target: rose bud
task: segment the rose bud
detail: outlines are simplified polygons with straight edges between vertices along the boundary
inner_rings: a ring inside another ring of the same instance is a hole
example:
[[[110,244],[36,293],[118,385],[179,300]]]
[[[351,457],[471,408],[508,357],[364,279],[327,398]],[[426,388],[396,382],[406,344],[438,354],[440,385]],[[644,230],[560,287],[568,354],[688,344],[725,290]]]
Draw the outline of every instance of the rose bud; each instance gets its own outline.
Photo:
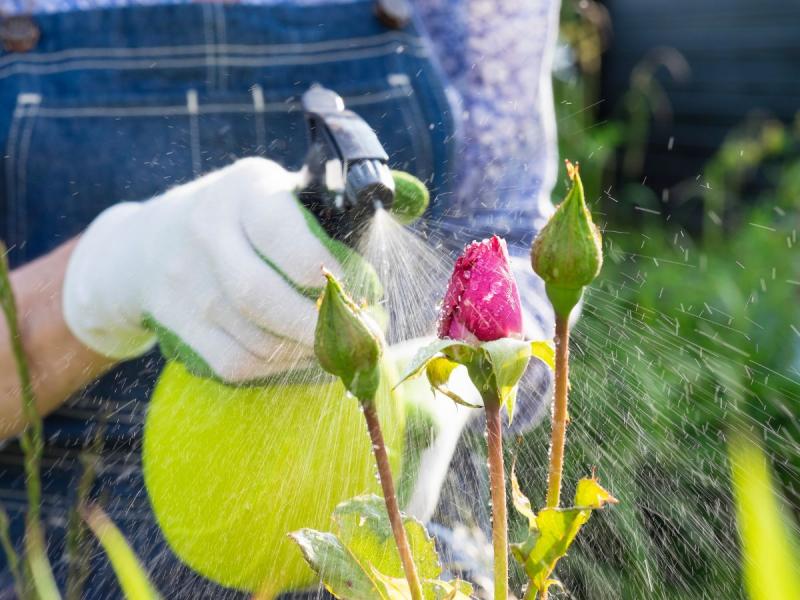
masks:
[[[574,185],[535,240],[532,247],[532,265],[535,272],[545,281],[547,294],[553,306],[557,316],[566,318],[581,298],[583,287],[592,282],[602,268],[602,241],[600,233],[594,223],[585,201],[583,186],[580,178],[578,166],[567,161],[567,172]]]
[[[522,311],[518,289],[510,265],[505,241],[497,236],[478,242],[472,242],[457,260],[444,299],[439,319],[438,334],[440,338],[450,338],[473,343],[479,341],[490,341],[506,337],[521,338],[523,329]]]
[[[328,282],[319,302],[319,314],[315,334],[315,353],[323,369],[331,374],[340,378],[349,392],[362,402],[372,402],[378,388],[380,376],[379,362],[382,354],[382,336],[378,327],[366,313],[349,298],[331,272],[323,271]]]

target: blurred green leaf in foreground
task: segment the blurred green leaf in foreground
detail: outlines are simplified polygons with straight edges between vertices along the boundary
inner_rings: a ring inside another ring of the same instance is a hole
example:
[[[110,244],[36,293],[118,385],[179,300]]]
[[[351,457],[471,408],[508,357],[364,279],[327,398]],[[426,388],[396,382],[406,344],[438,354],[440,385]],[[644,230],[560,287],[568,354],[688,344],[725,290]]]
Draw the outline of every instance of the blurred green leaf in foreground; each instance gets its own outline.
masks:
[[[762,449],[753,441],[743,435],[737,435],[729,445],[729,454],[737,507],[738,525],[741,539],[746,586],[751,600],[794,600],[800,597],[800,554],[794,525],[784,509],[783,501],[777,493]]]

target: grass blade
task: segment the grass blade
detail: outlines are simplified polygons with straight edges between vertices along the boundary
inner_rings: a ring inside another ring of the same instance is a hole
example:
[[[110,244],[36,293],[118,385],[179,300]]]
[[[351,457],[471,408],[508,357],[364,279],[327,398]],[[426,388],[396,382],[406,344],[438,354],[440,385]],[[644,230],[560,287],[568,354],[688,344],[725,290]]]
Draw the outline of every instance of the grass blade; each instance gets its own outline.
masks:
[[[101,508],[95,506],[83,511],[83,518],[100,542],[109,558],[121,587],[128,600],[160,600],[161,596],[152,584],[143,566],[123,535]]]

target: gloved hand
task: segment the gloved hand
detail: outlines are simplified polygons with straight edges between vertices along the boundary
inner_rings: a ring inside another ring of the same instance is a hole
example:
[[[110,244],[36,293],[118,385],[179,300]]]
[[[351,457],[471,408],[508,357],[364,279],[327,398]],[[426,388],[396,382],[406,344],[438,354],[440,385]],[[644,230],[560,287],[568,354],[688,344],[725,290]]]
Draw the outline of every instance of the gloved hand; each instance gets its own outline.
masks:
[[[122,360],[142,355],[159,340],[166,356],[180,359],[195,373],[237,384],[255,380],[312,363],[317,299],[323,283],[320,267],[324,266],[351,286],[373,295],[379,286],[370,267],[344,245],[331,239],[297,199],[295,191],[303,186],[302,174],[288,172],[273,161],[249,157],[142,203],[118,203],[99,215],[82,236],[68,264],[63,294],[63,310],[66,322],[76,337],[98,353]]]

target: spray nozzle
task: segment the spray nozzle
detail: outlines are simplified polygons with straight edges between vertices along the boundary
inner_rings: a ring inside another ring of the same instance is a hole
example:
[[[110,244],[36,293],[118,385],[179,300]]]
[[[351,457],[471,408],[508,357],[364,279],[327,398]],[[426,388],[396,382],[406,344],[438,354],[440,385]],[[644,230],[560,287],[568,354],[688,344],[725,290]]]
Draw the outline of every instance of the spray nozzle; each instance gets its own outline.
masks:
[[[345,109],[343,100],[337,93],[315,84],[302,97],[310,141],[305,167],[308,174],[308,183],[300,193],[301,200],[315,215],[331,236],[352,244],[354,236],[365,222],[380,208],[391,209],[395,195],[395,186],[392,174],[387,165],[388,156],[371,127],[354,112]]]

